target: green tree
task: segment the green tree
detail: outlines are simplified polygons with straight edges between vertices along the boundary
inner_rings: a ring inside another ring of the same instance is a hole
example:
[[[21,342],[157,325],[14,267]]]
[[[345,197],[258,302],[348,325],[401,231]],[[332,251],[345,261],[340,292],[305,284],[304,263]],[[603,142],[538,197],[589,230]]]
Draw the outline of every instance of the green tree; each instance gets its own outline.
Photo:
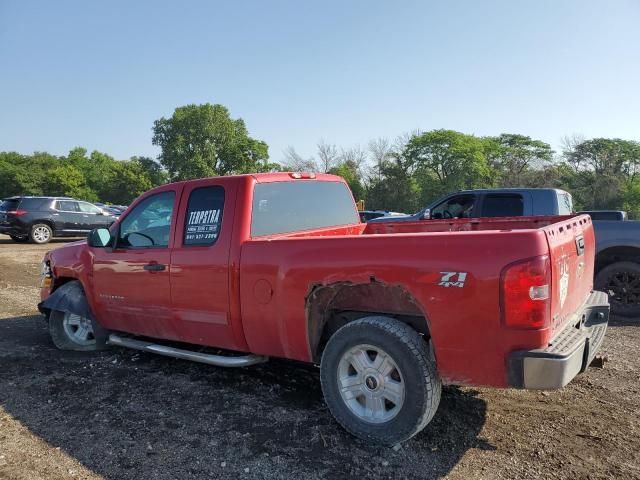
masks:
[[[340,176],[345,179],[351,190],[356,201],[360,200],[365,198],[365,189],[359,177],[356,164],[349,161],[345,161],[329,169],[329,173]]]
[[[98,201],[96,193],[87,186],[85,182],[85,178],[82,172],[68,161],[57,166],[50,171],[48,175],[48,186],[46,195],[67,196],[90,201]]]
[[[412,165],[401,154],[395,153],[389,153],[387,158],[378,162],[376,174],[370,182],[366,190],[365,205],[367,209],[379,209],[410,213],[416,212],[423,206],[420,201],[422,188],[413,173]]]
[[[24,156],[14,152],[0,152],[0,199],[21,193],[21,187],[18,181],[18,165],[24,163]]]
[[[268,163],[268,148],[265,142],[250,137],[243,119],[232,119],[227,108],[219,104],[213,105],[208,103],[201,105],[192,104],[176,108],[171,118],[162,118],[154,122],[153,131],[153,144],[161,147],[160,162],[166,169],[171,179],[176,180],[269,170],[273,166]]]
[[[501,186],[510,187],[522,186],[525,174],[530,168],[542,169],[544,165],[552,160],[554,153],[549,144],[539,140],[535,140],[528,136],[504,133],[496,137],[485,137],[485,154],[490,165],[500,175],[499,182]]]
[[[155,186],[144,168],[137,160],[129,161],[114,161],[109,167],[109,171],[107,175],[108,180],[103,190],[101,199],[106,202],[117,204],[128,204],[139,195]]]
[[[483,187],[491,185],[492,179],[491,170],[487,162],[485,154],[485,144],[483,140],[477,137],[450,130],[434,130],[417,135],[410,139],[404,151],[403,155],[410,164],[414,166],[417,179],[427,188],[423,188],[426,197],[433,198],[444,193],[461,189]]]
[[[141,156],[133,156],[130,160],[138,163],[151,183],[155,186],[161,185],[167,183],[168,179],[168,175],[167,173],[158,162],[149,157]]]
[[[630,195],[635,189],[635,183],[638,179],[640,168],[640,142],[619,139],[595,138],[570,145],[564,150],[563,155],[566,162],[574,168],[578,182],[575,189],[574,194],[586,208],[595,209],[611,209],[621,208],[625,201],[625,195]]]

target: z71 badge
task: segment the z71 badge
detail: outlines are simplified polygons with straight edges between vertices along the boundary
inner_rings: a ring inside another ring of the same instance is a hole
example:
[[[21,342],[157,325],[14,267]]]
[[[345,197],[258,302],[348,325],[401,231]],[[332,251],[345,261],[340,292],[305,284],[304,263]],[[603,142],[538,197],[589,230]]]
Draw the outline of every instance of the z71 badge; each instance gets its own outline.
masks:
[[[456,287],[463,288],[467,277],[467,272],[440,272],[441,276],[440,282],[437,285],[449,288],[447,287]]]

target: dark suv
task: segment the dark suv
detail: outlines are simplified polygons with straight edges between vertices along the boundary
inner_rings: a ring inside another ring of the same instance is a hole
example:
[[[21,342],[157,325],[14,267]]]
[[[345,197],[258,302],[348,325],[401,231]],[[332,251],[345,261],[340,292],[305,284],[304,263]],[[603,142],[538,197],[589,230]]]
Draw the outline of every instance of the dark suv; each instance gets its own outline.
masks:
[[[65,197],[41,197],[18,196],[4,199],[0,205],[0,233],[8,235],[16,242],[24,242],[29,241],[39,244],[48,243],[52,237],[75,236],[81,236],[96,228],[109,226],[115,221],[115,217],[90,203]]]

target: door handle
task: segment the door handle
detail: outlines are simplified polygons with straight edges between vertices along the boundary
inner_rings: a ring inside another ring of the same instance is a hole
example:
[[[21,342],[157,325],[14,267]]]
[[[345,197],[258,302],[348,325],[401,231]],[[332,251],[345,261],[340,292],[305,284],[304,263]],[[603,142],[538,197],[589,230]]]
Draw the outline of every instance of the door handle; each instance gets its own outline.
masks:
[[[144,265],[143,269],[147,271],[154,272],[163,271],[166,269],[166,265],[157,263],[150,263],[145,265]]]

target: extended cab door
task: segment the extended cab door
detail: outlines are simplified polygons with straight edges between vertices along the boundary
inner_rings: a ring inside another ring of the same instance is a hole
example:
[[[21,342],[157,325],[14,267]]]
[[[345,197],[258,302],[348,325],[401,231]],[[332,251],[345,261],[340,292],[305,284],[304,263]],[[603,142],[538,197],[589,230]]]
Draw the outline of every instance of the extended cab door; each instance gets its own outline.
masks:
[[[106,328],[159,338],[172,338],[170,275],[170,260],[176,221],[176,208],[183,185],[168,185],[153,190],[137,201],[116,226],[111,230],[116,242],[113,248],[93,248],[93,258],[94,302],[97,306],[97,316]]]
[[[244,350],[246,346],[241,326],[232,322],[230,314],[230,279],[233,271],[229,264],[234,219],[237,184],[227,178],[224,182],[213,179],[205,179],[185,185],[178,215],[175,242],[171,260],[171,296],[174,313],[174,328],[182,341],[236,350]]]

